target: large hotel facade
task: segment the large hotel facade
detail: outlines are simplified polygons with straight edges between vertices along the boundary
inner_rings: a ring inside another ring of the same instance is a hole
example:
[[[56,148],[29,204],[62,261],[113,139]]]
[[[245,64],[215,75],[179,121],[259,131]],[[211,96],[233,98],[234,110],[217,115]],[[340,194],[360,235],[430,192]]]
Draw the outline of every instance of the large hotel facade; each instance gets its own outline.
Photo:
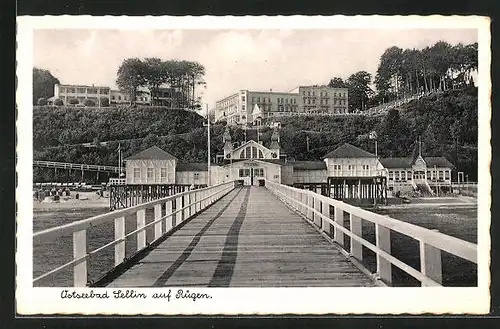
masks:
[[[64,105],[68,105],[71,98],[72,99],[77,99],[81,105],[86,99],[91,100],[99,107],[104,99],[107,99],[108,104],[128,104],[131,100],[130,96],[126,93],[119,90],[113,90],[109,87],[103,86],[66,84],[56,84],[54,87],[54,96],[49,99],[49,102],[52,102],[56,99],[60,99]],[[155,100],[155,104],[163,106],[171,106],[172,99],[176,92],[170,88],[159,88],[156,94]],[[135,103],[142,105],[151,105],[152,101],[151,93],[149,88],[139,87],[136,93]]]
[[[216,121],[225,121],[229,124],[235,125],[252,124],[259,124],[262,119],[272,117],[289,116],[303,114],[348,114],[348,88],[333,88],[326,86],[300,86],[288,92],[258,91],[241,90],[223,99],[216,102],[215,113],[215,117]]]

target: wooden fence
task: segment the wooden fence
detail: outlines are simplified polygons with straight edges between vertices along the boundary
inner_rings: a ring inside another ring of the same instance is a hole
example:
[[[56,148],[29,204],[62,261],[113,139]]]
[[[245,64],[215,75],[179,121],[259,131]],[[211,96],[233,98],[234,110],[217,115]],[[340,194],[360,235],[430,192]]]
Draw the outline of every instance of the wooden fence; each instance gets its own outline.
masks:
[[[93,255],[97,254],[110,247],[115,247],[115,268],[125,261],[125,242],[128,237],[136,236],[138,252],[146,248],[146,229],[154,224],[154,239],[151,243],[156,241],[192,216],[206,208],[234,189],[235,185],[233,181],[195,190],[187,191],[125,209],[112,212],[34,233],[33,237],[35,242],[41,242],[69,235],[73,235],[73,260],[33,279],[33,284],[45,278],[56,274],[69,267],[74,267],[74,287],[83,287],[88,284],[87,267],[87,260]],[[92,251],[87,251],[87,228],[114,221],[114,240]],[[125,216],[134,214],[137,218],[137,225],[135,230],[125,235]],[[154,220],[146,225],[146,210],[154,208]],[[165,215],[161,214],[163,206],[165,207]],[[165,231],[161,230],[164,222]]]
[[[344,235],[350,236],[350,256],[358,261],[362,261],[362,250],[363,246],[373,251],[376,255],[377,269],[375,277],[390,285],[392,281],[392,271],[391,264],[399,268],[408,274],[420,281],[422,286],[442,286],[442,273],[441,250],[477,264],[477,245],[469,242],[412,224],[374,213],[365,210],[321,195],[311,191],[299,189],[272,182],[266,181],[265,186],[282,201],[314,223],[324,232],[331,232],[333,226],[333,241],[341,247],[344,248]],[[419,241],[420,255],[420,271],[414,268],[391,255],[391,231],[398,232]],[[362,238],[362,219],[375,224],[376,243],[374,244]],[[348,213],[350,222],[349,229],[344,226],[344,213]]]

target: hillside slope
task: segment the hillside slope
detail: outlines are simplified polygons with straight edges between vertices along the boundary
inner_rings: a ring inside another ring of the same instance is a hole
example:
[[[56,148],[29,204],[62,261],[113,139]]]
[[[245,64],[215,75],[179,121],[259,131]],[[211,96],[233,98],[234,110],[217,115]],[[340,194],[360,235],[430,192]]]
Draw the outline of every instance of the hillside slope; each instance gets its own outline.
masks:
[[[458,169],[467,173],[471,181],[477,178],[477,89],[465,90],[453,90],[412,101],[399,110],[392,110],[384,117],[349,117],[345,118],[308,116],[302,117],[281,117],[280,144],[288,156],[297,160],[320,160],[328,152],[345,141],[374,153],[374,140],[367,139],[371,130],[378,133],[378,154],[383,157],[392,156],[398,157],[411,156],[417,149],[419,135],[422,142],[422,155],[427,156],[444,156],[453,163],[458,163]],[[167,111],[163,109],[119,107],[121,108],[92,109],[66,108],[34,110],[34,159],[83,163],[116,165],[118,157],[117,148],[119,144],[114,142],[91,148],[68,146],[46,148],[48,146],[137,138],[131,141],[122,142],[121,147],[125,158],[154,144],[178,157],[181,162],[206,162],[207,156],[206,127],[203,127],[203,118],[196,113],[184,111]],[[224,126],[216,123],[212,127],[211,150],[212,157],[222,152],[222,137]],[[231,128],[233,140],[242,143],[245,139],[245,131],[240,128]],[[270,128],[262,128],[260,139],[268,146],[272,132]],[[247,130],[246,139],[257,139],[257,130]],[[42,174],[42,170],[35,169],[35,181]],[[47,172],[44,179],[50,179],[53,172]]]

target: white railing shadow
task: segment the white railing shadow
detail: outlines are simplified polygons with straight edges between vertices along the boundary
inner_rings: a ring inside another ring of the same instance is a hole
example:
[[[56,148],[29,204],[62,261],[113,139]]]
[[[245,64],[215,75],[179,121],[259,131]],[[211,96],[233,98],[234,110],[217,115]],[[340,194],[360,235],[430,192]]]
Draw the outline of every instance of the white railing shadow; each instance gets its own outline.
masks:
[[[376,254],[377,271],[374,276],[390,286],[392,281],[392,273],[391,264],[399,268],[419,281],[422,286],[442,286],[442,274],[441,251],[444,251],[471,262],[477,264],[477,245],[463,240],[415,225],[397,220],[387,216],[377,214],[316,193],[312,191],[295,188],[265,180],[265,186],[282,201],[290,207],[301,214],[313,223],[323,232],[330,232],[330,226],[333,226],[334,232],[333,239],[336,244],[344,248],[344,234],[350,237],[350,256],[358,261],[362,261],[362,246],[366,247]],[[391,231],[403,234],[418,241],[420,250],[420,271],[414,268],[391,255]],[[375,224],[376,245],[362,238],[362,219]],[[349,213],[350,229],[344,228],[344,212]],[[330,206],[333,207],[333,213],[330,212]]]
[[[137,252],[144,250],[148,245],[158,240],[191,217],[205,209],[235,188],[235,183],[231,181],[213,186],[179,193],[166,197],[121,210],[104,214],[34,233],[33,238],[35,242],[46,242],[64,236],[73,235],[73,260],[68,262],[33,279],[34,284],[43,279],[56,274],[72,266],[74,270],[73,285],[77,287],[83,287],[88,284],[87,261],[94,255],[114,246],[115,250],[114,264],[115,268],[125,262],[125,242],[127,238],[137,236]],[[87,229],[109,222],[114,222],[114,240],[92,251],[87,251]],[[136,214],[136,229],[125,235],[125,216]],[[146,229],[154,224],[154,240],[146,243]],[[154,220],[146,225],[146,209],[154,208]],[[161,214],[163,204],[165,208],[165,215]],[[161,230],[164,222],[165,231]]]

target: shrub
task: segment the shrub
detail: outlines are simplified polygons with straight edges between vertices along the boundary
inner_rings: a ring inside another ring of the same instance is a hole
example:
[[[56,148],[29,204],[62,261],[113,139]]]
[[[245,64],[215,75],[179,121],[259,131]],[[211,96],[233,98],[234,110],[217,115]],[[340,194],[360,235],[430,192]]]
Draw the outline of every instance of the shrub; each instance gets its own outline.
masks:
[[[42,97],[43,98],[39,98],[37,101],[37,105],[42,106],[48,105],[47,104],[47,99]]]
[[[59,99],[55,99],[53,103],[54,105],[59,106],[63,106],[64,104],[62,100],[58,98]]]
[[[110,106],[109,101],[109,99],[107,98],[101,98],[100,102],[100,106],[103,107],[108,107]]]
[[[87,107],[91,107],[95,106],[95,102],[94,101],[89,99],[85,99],[83,103],[83,105]]]
[[[68,100],[68,103],[72,105],[74,105],[79,104],[79,100],[75,98],[72,98]]]

